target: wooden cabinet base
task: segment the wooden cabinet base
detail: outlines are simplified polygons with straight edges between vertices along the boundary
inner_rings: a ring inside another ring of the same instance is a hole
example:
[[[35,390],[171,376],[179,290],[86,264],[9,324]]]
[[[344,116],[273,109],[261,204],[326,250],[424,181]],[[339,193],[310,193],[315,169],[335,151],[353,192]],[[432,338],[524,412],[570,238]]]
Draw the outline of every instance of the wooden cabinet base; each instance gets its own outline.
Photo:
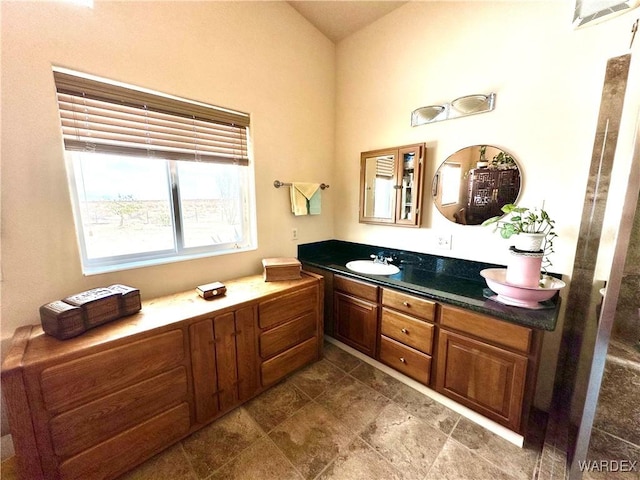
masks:
[[[398,290],[387,286],[324,271],[323,276],[330,279],[328,295],[333,301],[328,332],[339,341],[383,363],[461,404],[520,434],[524,434],[528,416],[535,390],[543,335],[543,331],[502,320],[470,310],[436,302],[412,292]]]
[[[520,429],[521,414],[527,358],[448,332],[440,331],[439,360],[447,366],[438,372],[436,389],[440,392],[500,423],[516,431]]]
[[[145,302],[140,313],[97,327],[78,337],[62,341],[45,334],[39,326],[22,327],[17,330],[2,366],[2,388],[17,458],[19,478],[24,480],[113,479],[261,392],[297,369],[320,358],[322,350],[323,285],[321,276],[303,272],[302,279],[265,283],[261,275],[226,282],[227,294],[210,302],[200,297],[195,290]],[[264,347],[260,353],[260,338]]]

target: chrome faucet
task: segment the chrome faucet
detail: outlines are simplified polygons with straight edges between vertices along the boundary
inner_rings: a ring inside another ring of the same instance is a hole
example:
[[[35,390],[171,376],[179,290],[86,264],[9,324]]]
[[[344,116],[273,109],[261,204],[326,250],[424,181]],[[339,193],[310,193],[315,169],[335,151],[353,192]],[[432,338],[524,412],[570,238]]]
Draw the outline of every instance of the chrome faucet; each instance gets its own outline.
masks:
[[[373,263],[376,263],[386,265],[393,261],[393,257],[385,257],[384,252],[381,252],[377,254],[371,254],[369,257],[373,259]]]

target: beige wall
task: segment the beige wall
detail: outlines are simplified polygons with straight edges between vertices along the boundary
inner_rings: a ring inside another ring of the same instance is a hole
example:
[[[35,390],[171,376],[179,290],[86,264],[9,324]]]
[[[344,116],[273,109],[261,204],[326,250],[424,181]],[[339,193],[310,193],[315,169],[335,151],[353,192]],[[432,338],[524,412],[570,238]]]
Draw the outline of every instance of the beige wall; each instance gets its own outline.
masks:
[[[486,227],[457,225],[445,219],[434,206],[429,196],[434,171],[449,155],[464,147],[477,144],[496,145],[512,153],[522,167],[524,179],[520,203],[537,207],[543,203],[558,225],[552,271],[571,274],[607,58],[629,53],[630,29],[640,9],[601,23],[579,29],[572,28],[573,1],[511,1],[475,2],[411,2],[337,44],[336,162],[334,176],[344,208],[336,209],[335,234],[340,239],[462,258],[506,264],[508,242]],[[424,141],[427,145],[426,193],[423,228],[399,230],[393,227],[358,224],[358,152]],[[635,120],[640,103],[640,68],[638,56],[640,42],[636,40],[621,134],[619,140],[610,196],[611,224],[605,232],[604,258],[610,255],[629,170]],[[465,94],[497,92],[496,107],[493,112],[411,128],[410,112],[417,107],[448,102]],[[561,329],[561,323],[554,334],[546,335],[536,403],[546,409],[550,398]],[[452,234],[452,250],[439,250],[434,239],[441,234]]]
[[[60,2],[2,2],[2,288],[1,333],[5,341],[19,325],[39,322],[38,306],[88,288],[123,283],[139,287],[144,298],[192,288],[198,284],[261,272],[261,257],[296,255],[297,242],[291,240],[291,228],[298,228],[300,243],[333,238],[332,190],[323,195],[322,215],[310,217],[292,217],[287,188],[274,189],[273,180],[333,183],[335,46],[284,2],[97,2],[93,9]],[[81,272],[62,151],[55,92],[51,70],[53,64],[196,100],[249,112],[255,165],[259,249],[254,251],[86,277]]]
[[[148,297],[190,288],[199,283],[258,272],[263,256],[295,254],[296,243],[290,240],[291,228],[298,227],[301,243],[334,238],[505,264],[506,244],[488,229],[458,226],[444,219],[426,197],[422,229],[402,229],[358,224],[359,152],[425,141],[428,147],[427,187],[438,165],[450,154],[470,144],[492,144],[512,152],[524,170],[523,204],[537,205],[543,202],[558,222],[559,239],[553,260],[557,272],[571,272],[606,60],[628,52],[630,26],[638,15],[634,12],[576,31],[571,26],[571,1],[411,2],[335,46],[283,2],[97,2],[93,9],[48,2],[0,2],[2,18],[2,259],[1,335],[5,341],[19,325],[38,322],[38,306],[76,291],[117,282],[135,285]],[[257,251],[88,277],[81,274],[66,179],[51,70],[54,64],[197,100],[250,112],[255,163],[259,247]],[[410,112],[417,107],[451,100],[463,94],[497,92],[495,112],[413,128],[409,124]],[[610,198],[611,222],[605,238],[611,243],[628,175],[634,122],[640,105],[640,89],[629,88]],[[274,179],[331,183],[323,198],[323,215],[297,219],[289,213],[287,191],[271,186]],[[544,407],[549,398],[558,339],[557,333],[545,338],[545,354],[537,403]],[[435,234],[452,233],[454,249],[445,252],[434,247]],[[629,85],[640,85],[637,40]]]

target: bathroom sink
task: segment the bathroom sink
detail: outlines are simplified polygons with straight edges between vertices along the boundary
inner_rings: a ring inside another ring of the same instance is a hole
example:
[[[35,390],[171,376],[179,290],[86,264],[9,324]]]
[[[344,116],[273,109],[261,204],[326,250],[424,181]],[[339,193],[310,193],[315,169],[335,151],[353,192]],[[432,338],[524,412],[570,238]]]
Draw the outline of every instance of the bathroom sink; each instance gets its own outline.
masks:
[[[355,260],[347,263],[346,266],[349,270],[360,273],[375,275],[391,275],[399,272],[399,268],[394,265],[390,264],[378,263],[371,260]]]

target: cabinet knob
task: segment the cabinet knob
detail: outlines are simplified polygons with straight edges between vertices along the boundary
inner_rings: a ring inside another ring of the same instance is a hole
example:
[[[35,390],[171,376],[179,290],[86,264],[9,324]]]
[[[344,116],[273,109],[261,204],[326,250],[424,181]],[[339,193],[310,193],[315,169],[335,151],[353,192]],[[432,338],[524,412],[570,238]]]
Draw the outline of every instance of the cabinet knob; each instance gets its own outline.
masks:
[[[403,304],[405,307],[410,307],[410,303],[406,301],[404,301]]]
[[[400,357],[400,360],[402,363],[406,363],[406,359],[404,357]]]
[[[402,333],[407,334],[409,333],[407,329],[406,328],[402,328],[401,331]]]

